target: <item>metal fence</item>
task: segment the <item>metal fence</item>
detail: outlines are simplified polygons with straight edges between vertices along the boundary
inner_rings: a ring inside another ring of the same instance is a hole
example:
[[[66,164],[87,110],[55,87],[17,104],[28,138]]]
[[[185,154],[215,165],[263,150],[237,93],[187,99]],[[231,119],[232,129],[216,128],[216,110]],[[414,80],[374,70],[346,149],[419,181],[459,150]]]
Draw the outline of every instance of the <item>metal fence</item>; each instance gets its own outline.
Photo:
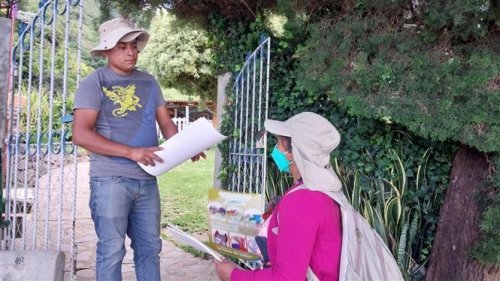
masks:
[[[13,48],[10,70],[6,148],[6,178],[4,192],[5,205],[4,216],[11,224],[2,230],[3,250],[23,250],[52,249],[64,251],[66,255],[66,279],[75,280],[75,268],[74,263],[76,255],[75,230],[77,174],[77,152],[71,141],[71,116],[72,94],[69,89],[75,89],[79,81],[83,15],[83,0],[56,0],[54,1],[40,1],[39,9],[18,25],[19,30],[18,39]]]
[[[189,118],[183,117],[173,117],[172,120],[176,126],[178,131],[181,131],[190,125]],[[158,138],[160,141],[164,140],[159,127],[157,124],[157,132]],[[207,120],[210,122],[212,122],[212,120]]]
[[[232,167],[228,189],[231,191],[247,193],[257,193],[263,195],[263,201],[266,188],[266,169],[267,139],[263,123],[267,119],[269,90],[270,37],[262,40],[260,44],[254,52],[248,56],[242,69],[235,79],[234,85],[232,90],[234,99],[231,108],[234,132],[230,141],[230,147],[229,162]]]

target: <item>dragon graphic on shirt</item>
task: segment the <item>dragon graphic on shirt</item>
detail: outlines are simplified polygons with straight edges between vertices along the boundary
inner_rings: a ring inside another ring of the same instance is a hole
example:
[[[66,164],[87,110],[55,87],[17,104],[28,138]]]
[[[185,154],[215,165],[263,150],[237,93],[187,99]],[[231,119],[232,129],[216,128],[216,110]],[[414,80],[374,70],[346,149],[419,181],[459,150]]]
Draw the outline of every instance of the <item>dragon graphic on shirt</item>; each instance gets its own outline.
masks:
[[[118,86],[112,86],[110,90],[103,87],[102,89],[105,95],[116,104],[118,104],[119,108],[114,109],[112,113],[114,117],[123,117],[127,115],[129,111],[135,111],[143,106],[139,102],[140,98],[135,95],[136,86],[132,84],[126,87]]]

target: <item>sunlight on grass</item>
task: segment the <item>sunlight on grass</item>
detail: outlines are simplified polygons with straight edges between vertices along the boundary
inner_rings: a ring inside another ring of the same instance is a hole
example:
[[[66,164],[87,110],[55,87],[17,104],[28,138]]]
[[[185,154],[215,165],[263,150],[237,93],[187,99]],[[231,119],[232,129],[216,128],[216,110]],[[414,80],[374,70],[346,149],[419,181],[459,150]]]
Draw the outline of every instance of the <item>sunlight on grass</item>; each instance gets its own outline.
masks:
[[[208,231],[207,212],[207,207],[208,189],[212,187],[213,183],[214,159],[214,149],[206,151],[207,159],[196,162],[187,161],[162,176],[158,177],[158,183],[160,191],[162,214],[162,228],[167,222],[176,224],[189,233],[202,233]]]

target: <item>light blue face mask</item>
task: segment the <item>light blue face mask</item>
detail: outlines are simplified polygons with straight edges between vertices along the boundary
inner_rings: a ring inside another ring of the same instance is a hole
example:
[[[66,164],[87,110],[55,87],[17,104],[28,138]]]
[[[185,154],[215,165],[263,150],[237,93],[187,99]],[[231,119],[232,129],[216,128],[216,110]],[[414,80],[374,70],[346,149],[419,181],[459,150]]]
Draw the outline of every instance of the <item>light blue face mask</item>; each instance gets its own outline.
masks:
[[[271,156],[276,164],[280,172],[289,172],[289,169],[290,163],[286,157],[285,153],[280,151],[277,147],[278,146],[275,146],[271,154]]]

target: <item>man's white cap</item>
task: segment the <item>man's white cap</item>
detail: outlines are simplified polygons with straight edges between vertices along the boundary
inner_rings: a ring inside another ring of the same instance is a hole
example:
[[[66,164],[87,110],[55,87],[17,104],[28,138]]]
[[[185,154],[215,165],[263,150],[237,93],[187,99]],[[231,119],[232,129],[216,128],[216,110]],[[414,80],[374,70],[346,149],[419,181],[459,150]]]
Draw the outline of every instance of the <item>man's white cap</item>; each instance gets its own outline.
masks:
[[[130,42],[137,39],[137,47],[139,51],[142,51],[146,45],[149,39],[149,34],[145,31],[141,29],[136,28],[128,21],[122,18],[116,18],[102,23],[99,29],[100,43],[94,48],[90,52],[92,56],[103,56],[103,51],[109,50],[115,47],[118,42]]]
[[[330,164],[330,154],[338,145],[340,141],[340,135],[335,127],[325,118],[315,113],[309,112],[304,112],[296,115],[285,121],[270,120],[266,120],[264,124],[266,130],[273,134],[290,137],[292,142],[292,152],[294,160],[301,175],[306,188],[327,193],[340,191],[342,187],[341,183]]]

